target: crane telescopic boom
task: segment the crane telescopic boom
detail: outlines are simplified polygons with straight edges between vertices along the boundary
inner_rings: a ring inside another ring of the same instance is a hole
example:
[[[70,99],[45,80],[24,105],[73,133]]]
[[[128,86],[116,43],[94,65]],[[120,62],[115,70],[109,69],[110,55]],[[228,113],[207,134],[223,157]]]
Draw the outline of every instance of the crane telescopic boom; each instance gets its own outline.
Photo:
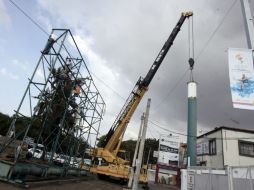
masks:
[[[173,43],[185,20],[185,19],[190,17],[194,14],[191,12],[183,12],[179,20],[165,43],[156,58],[144,79],[140,77],[125,103],[106,136],[106,138],[104,139],[102,147],[98,147],[94,149],[91,153],[94,158],[94,165],[90,169],[91,173],[96,173],[100,176],[106,176],[123,179],[128,179],[129,175],[129,170],[128,161],[121,158],[117,156],[126,128],[130,120],[138,105],[148,88],[148,87],[162,62]],[[139,176],[139,180],[143,182],[147,182],[147,178],[145,174]]]
[[[111,152],[113,152],[119,142],[119,139],[123,133],[129,121],[137,107],[148,87],[153,78],[165,57],[168,51],[172,45],[177,35],[180,30],[183,23],[184,23],[185,19],[193,15],[193,13],[191,12],[183,12],[179,20],[165,43],[153,63],[144,79],[140,78],[132,91],[124,105],[113,124],[108,133],[103,143],[103,147]]]

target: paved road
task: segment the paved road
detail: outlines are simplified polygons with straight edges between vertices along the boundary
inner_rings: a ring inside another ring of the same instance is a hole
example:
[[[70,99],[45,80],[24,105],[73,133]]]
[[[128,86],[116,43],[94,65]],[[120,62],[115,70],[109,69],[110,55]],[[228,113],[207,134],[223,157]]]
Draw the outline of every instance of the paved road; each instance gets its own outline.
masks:
[[[91,179],[87,180],[67,182],[47,183],[48,182],[32,184],[30,188],[28,189],[37,190],[121,190],[123,189],[122,185],[115,183],[94,179]],[[177,188],[164,185],[158,185],[152,184],[150,185],[149,186],[149,190],[178,190]],[[22,188],[9,184],[0,182],[0,190],[22,190]]]

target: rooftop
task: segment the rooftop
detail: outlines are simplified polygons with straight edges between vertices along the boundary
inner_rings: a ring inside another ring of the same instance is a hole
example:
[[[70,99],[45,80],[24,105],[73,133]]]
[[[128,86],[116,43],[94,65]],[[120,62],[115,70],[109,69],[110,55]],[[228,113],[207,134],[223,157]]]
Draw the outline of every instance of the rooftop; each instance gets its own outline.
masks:
[[[228,130],[240,132],[250,133],[254,133],[254,130],[247,129],[237,128],[230,127],[224,126],[219,126],[221,127],[216,127],[212,130],[208,132],[197,137],[197,138],[201,138],[208,135],[221,130],[223,129]]]

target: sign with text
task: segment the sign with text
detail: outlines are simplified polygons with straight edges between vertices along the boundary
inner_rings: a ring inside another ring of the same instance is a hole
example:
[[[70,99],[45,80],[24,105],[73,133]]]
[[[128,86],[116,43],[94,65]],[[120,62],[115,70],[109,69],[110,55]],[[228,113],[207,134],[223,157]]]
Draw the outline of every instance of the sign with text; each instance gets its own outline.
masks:
[[[180,147],[179,138],[178,136],[163,136],[160,138],[159,149],[159,156],[158,163],[169,164],[171,160],[172,161],[179,161],[179,145]]]
[[[153,151],[153,156],[154,158],[158,158],[159,156],[159,151]]]
[[[188,182],[187,180],[187,186],[188,190],[194,190],[195,188],[195,174],[193,174],[189,173],[188,176],[188,180],[187,178]]]

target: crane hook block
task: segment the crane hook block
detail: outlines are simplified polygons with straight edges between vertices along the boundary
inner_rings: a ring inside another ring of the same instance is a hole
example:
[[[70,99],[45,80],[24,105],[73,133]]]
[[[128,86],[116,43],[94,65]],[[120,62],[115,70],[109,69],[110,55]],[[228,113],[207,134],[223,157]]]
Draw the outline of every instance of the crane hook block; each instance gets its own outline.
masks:
[[[193,16],[193,12],[192,11],[188,11],[186,12],[182,12],[182,15],[186,17],[188,17]]]
[[[189,62],[190,68],[192,71],[194,64],[194,59],[193,58],[189,58],[188,62]]]

